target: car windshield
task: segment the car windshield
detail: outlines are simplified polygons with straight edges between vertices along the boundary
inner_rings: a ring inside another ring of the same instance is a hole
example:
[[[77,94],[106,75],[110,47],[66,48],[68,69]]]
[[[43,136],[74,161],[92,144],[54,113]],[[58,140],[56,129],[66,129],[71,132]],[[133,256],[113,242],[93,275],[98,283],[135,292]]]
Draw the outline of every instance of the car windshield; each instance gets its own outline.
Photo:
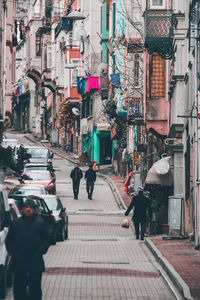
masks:
[[[28,166],[24,168],[26,169],[24,170],[47,170],[47,166]]]
[[[40,149],[42,148],[29,148],[25,149],[25,154],[30,154],[31,156],[31,158],[47,158],[48,156],[48,149],[44,148]]]
[[[5,148],[9,147],[7,146],[12,146],[13,147],[17,145],[18,143],[18,141],[17,140],[13,140],[5,139],[4,141],[3,139],[2,146]]]
[[[51,180],[50,173],[48,172],[27,172],[24,176],[25,180]]]
[[[49,212],[47,207],[40,201],[42,200],[32,199],[35,203],[38,211],[40,212],[47,213]],[[21,199],[17,199],[15,200],[18,208],[22,214],[22,205],[27,199],[28,198],[24,198],[22,197]]]
[[[9,194],[18,195],[38,195],[45,194],[45,190],[41,188],[42,189],[12,189]]]
[[[56,197],[49,197],[51,198],[45,197],[45,199],[44,199],[47,205],[50,210],[58,210],[62,208],[60,203],[61,202],[57,201]]]

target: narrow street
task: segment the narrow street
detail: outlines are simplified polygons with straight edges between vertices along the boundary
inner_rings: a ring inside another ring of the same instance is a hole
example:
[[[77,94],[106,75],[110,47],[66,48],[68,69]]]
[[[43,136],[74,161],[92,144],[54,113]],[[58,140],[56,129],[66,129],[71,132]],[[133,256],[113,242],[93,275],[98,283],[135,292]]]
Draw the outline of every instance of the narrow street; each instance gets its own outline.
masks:
[[[58,242],[55,246],[51,246],[48,252],[45,256],[46,267],[46,271],[43,275],[43,299],[46,300],[82,299],[80,300],[107,299],[181,299],[181,297],[176,298],[167,284],[168,279],[159,272],[159,266],[152,255],[147,248],[143,241],[136,240],[132,228],[124,229],[121,227],[121,223],[124,218],[124,210],[120,210],[117,204],[108,184],[98,177],[96,182],[92,201],[87,199],[86,186],[83,178],[81,183],[78,201],[73,198],[72,184],[69,175],[74,164],[54,154],[53,164],[56,171],[56,176],[57,194],[61,199],[67,210],[69,217],[69,239],[63,242]],[[20,142],[29,143],[23,136],[24,135],[14,135]],[[5,300],[13,300],[12,293],[12,289],[10,289]],[[13,134],[7,134],[7,137],[12,138]],[[81,169],[85,171],[87,167]]]

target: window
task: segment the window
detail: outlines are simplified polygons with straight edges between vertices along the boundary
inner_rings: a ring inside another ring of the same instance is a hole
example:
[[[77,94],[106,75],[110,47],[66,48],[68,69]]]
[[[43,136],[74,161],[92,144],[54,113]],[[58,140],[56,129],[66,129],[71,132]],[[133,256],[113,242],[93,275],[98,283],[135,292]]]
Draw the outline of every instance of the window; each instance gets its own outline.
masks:
[[[41,56],[41,36],[40,35],[36,33],[36,56]]]
[[[71,70],[71,86],[77,86],[78,69],[78,61],[76,60],[72,60],[71,62],[73,65],[77,65],[77,66],[76,68]]]
[[[164,8],[164,1],[162,0],[150,0],[150,4],[151,8],[156,8],[161,9],[159,8]]]
[[[51,43],[47,43],[47,68],[51,68]]]
[[[3,230],[4,229],[5,219],[5,209],[4,200],[4,196],[2,192],[0,192],[0,230]]]
[[[139,86],[139,54],[135,54],[134,59],[134,86],[137,87]]]
[[[83,98],[82,105],[82,112],[81,117],[83,118],[87,118],[91,116],[92,116],[92,112],[93,106],[92,98],[88,97],[84,99]]]
[[[164,97],[165,91],[164,77],[165,71],[165,62],[162,58],[162,57],[157,54],[150,56],[148,68],[149,70],[147,77],[147,94],[149,98],[157,98]]]
[[[109,30],[109,12],[110,10],[109,6],[109,2],[107,2],[106,7],[106,29]]]

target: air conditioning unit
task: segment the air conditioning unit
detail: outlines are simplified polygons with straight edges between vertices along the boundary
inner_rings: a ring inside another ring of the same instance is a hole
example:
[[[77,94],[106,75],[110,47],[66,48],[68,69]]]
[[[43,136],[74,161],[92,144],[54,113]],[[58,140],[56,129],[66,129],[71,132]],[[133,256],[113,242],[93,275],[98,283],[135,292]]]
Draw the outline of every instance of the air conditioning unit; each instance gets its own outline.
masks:
[[[175,145],[180,145],[181,143],[181,139],[173,138],[167,138],[165,141],[165,145],[169,146],[172,145],[172,146]]]
[[[88,131],[88,126],[87,125],[83,125],[82,128],[82,133],[81,131],[82,135],[87,135],[89,130]]]

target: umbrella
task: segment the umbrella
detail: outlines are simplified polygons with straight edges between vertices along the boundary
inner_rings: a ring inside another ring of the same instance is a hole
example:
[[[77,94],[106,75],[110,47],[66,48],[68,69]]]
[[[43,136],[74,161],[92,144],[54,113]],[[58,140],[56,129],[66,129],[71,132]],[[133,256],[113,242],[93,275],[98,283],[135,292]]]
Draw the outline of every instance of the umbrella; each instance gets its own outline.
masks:
[[[167,156],[169,157],[165,157],[160,160],[159,160],[152,165],[147,174],[147,176],[145,182],[147,184],[156,184],[160,185],[169,186],[173,183],[173,172],[170,168],[169,161],[171,157],[172,156]]]

